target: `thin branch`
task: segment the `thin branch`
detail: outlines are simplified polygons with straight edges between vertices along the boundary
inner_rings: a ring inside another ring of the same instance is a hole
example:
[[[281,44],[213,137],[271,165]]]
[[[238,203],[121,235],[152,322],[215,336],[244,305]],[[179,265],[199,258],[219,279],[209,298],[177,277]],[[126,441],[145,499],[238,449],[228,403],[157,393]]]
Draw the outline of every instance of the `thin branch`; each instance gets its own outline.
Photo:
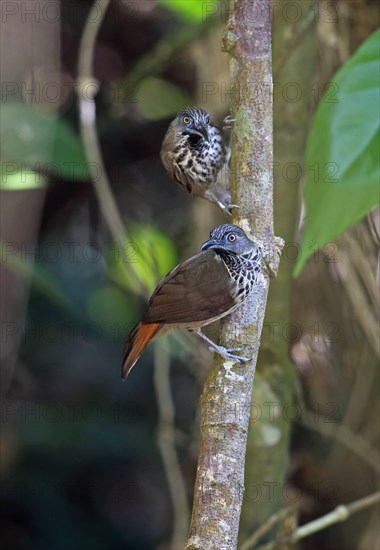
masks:
[[[240,550],[249,550],[254,547],[259,540],[268,533],[269,533],[274,526],[278,523],[282,521],[284,517],[289,514],[293,510],[290,508],[284,508],[270,516],[266,522],[265,522],[241,545]]]
[[[337,523],[345,521],[354,514],[364,510],[379,503],[380,501],[380,491],[377,492],[346,505],[340,505],[333,511],[298,528],[295,532],[292,539],[293,543],[297,542],[302,539],[312,535]],[[274,550],[278,549],[278,541],[274,541],[261,547],[257,550]]]
[[[293,541],[296,542],[336,523],[345,521],[352,515],[370,507],[380,502],[380,491],[375,493],[354,502],[348,505],[339,505],[334,511],[304,525],[298,528],[293,537]]]
[[[160,341],[154,345],[154,384],[159,413],[158,444],[162,458],[170,493],[174,516],[173,525],[174,523],[170,546],[174,550],[183,547],[187,536],[188,528],[190,517],[190,513],[187,501],[187,493],[185,484],[178,459],[175,447],[175,441],[176,437],[174,424],[175,414],[170,385],[170,357],[164,341]]]
[[[80,131],[91,176],[100,207],[112,236],[119,248],[122,269],[126,271],[129,263],[131,272],[137,291],[144,295],[147,293],[135,271],[133,263],[129,262],[125,249],[127,241],[127,236],[106,172],[99,143],[96,126],[96,109],[95,96],[97,92],[98,84],[93,75],[93,64],[95,44],[99,30],[111,0],[95,0],[86,20],[80,42],[78,62],[78,104],[80,115]]]

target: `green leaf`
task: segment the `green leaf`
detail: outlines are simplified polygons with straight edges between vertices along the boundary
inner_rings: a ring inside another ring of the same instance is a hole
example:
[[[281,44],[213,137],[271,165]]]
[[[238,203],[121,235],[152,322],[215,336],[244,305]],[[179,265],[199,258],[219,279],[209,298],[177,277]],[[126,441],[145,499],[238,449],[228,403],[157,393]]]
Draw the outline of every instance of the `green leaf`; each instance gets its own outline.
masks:
[[[164,119],[176,114],[183,107],[192,103],[191,98],[179,88],[167,81],[158,78],[148,77],[143,80],[140,85],[137,94],[137,98],[139,109],[144,116],[149,119],[156,120]]]
[[[130,241],[124,248],[124,255],[115,246],[107,255],[107,262],[110,278],[118,284],[136,292],[135,278],[132,273],[139,278],[148,295],[152,292],[161,278],[173,268],[177,262],[177,255],[174,245],[168,237],[156,228],[150,226],[140,225],[136,225],[128,231]],[[122,262],[128,262],[126,271]]]
[[[13,102],[1,106],[1,130],[0,137],[2,148],[1,153],[3,161],[11,161],[18,164],[18,171],[33,170],[37,172],[52,173],[60,177],[79,179],[88,179],[89,175],[84,152],[80,140],[65,120],[59,118],[55,115],[21,103]]]
[[[307,178],[305,190],[306,223],[301,245],[301,253],[297,262],[294,274],[298,275],[306,261],[317,247],[321,248],[364,216],[379,202],[379,47],[380,31],[376,31],[362,45],[337,73],[321,101],[316,112],[307,145]]]
[[[219,3],[217,0],[205,2],[198,0],[159,0],[161,4],[177,14],[182,20],[197,22],[205,21],[209,17],[218,13],[219,7]]]
[[[28,169],[23,170],[19,170],[19,163],[11,161],[5,161],[0,163],[0,189],[13,191],[16,190],[20,190],[35,189],[45,187],[47,182],[46,177],[38,173]]]

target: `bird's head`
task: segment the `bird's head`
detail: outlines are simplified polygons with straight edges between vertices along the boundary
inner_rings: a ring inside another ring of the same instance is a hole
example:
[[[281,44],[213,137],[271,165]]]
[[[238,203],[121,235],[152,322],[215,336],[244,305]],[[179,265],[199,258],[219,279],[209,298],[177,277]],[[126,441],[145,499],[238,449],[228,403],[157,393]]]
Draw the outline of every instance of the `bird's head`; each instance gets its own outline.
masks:
[[[191,107],[179,112],[176,118],[173,122],[176,133],[182,135],[188,135],[195,143],[201,140],[209,141],[209,135],[208,131],[210,122],[210,115],[203,110],[197,107]]]
[[[210,233],[210,239],[201,246],[201,251],[212,249],[216,251],[225,251],[237,255],[249,255],[258,260],[260,257],[260,249],[254,242],[250,240],[242,229],[235,225],[231,224],[225,224],[215,227]]]

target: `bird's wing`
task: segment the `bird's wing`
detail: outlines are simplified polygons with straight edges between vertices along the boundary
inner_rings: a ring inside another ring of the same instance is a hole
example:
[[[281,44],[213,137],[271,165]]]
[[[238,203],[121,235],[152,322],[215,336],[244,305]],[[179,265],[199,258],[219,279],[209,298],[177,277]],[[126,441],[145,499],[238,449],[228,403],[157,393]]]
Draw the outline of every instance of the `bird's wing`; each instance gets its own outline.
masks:
[[[172,177],[173,173],[173,156],[172,152],[168,150],[168,148],[166,144],[166,135],[161,149],[161,150],[160,154],[161,160],[167,173]]]
[[[169,176],[173,179],[190,194],[192,193],[192,188],[191,181],[187,178],[185,173],[181,170],[175,159],[174,155],[170,153],[167,153],[163,155],[160,155],[165,169]]]
[[[211,250],[202,252],[191,258],[173,269],[159,284],[149,302],[149,309],[143,319],[143,323],[201,323],[228,312],[235,304],[233,297],[233,282],[223,261],[216,253]]]
[[[187,178],[185,173],[181,170],[175,159],[173,151],[175,147],[174,131],[170,127],[166,134],[163,141],[160,153],[161,159],[165,169],[169,176],[188,192],[191,194],[192,192],[192,182]]]

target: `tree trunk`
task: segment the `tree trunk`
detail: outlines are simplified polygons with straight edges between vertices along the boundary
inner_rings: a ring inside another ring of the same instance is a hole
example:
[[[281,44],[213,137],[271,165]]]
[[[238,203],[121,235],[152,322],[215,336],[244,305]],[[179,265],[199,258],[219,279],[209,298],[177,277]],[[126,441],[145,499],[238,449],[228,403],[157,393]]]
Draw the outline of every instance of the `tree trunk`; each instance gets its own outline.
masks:
[[[195,486],[194,501],[190,534],[186,550],[210,549],[231,550],[237,547],[240,514],[244,489],[244,468],[252,388],[264,317],[269,284],[269,274],[264,270],[255,290],[243,305],[222,324],[222,344],[228,347],[244,346],[244,354],[253,358],[250,362],[242,365],[216,358],[204,388],[201,400],[201,428],[199,458]],[[224,36],[224,49],[230,53],[230,67],[234,91],[232,95],[231,114],[235,121],[232,132],[232,151],[231,182],[232,202],[240,206],[233,221],[242,227],[251,237],[260,242],[266,255],[273,251],[272,261],[275,272],[279,258],[275,250],[276,240],[273,234],[272,110],[271,37],[271,5],[257,0],[236,0]]]
[[[291,245],[295,240],[301,200],[300,183],[305,174],[304,155],[312,102],[312,86],[315,73],[315,15],[312,1],[304,1],[302,5],[302,15],[296,23],[283,16],[284,1],[274,8],[273,29],[274,101],[274,207],[276,232],[282,236],[287,244],[277,279],[271,285],[267,307],[255,385],[254,404],[249,430],[246,469],[246,491],[242,512],[240,537],[243,542],[254,530],[280,508],[287,495],[284,485],[286,479],[292,421],[300,411],[295,398],[295,369],[289,358],[290,340],[293,336],[289,317],[292,277],[296,247]]]

